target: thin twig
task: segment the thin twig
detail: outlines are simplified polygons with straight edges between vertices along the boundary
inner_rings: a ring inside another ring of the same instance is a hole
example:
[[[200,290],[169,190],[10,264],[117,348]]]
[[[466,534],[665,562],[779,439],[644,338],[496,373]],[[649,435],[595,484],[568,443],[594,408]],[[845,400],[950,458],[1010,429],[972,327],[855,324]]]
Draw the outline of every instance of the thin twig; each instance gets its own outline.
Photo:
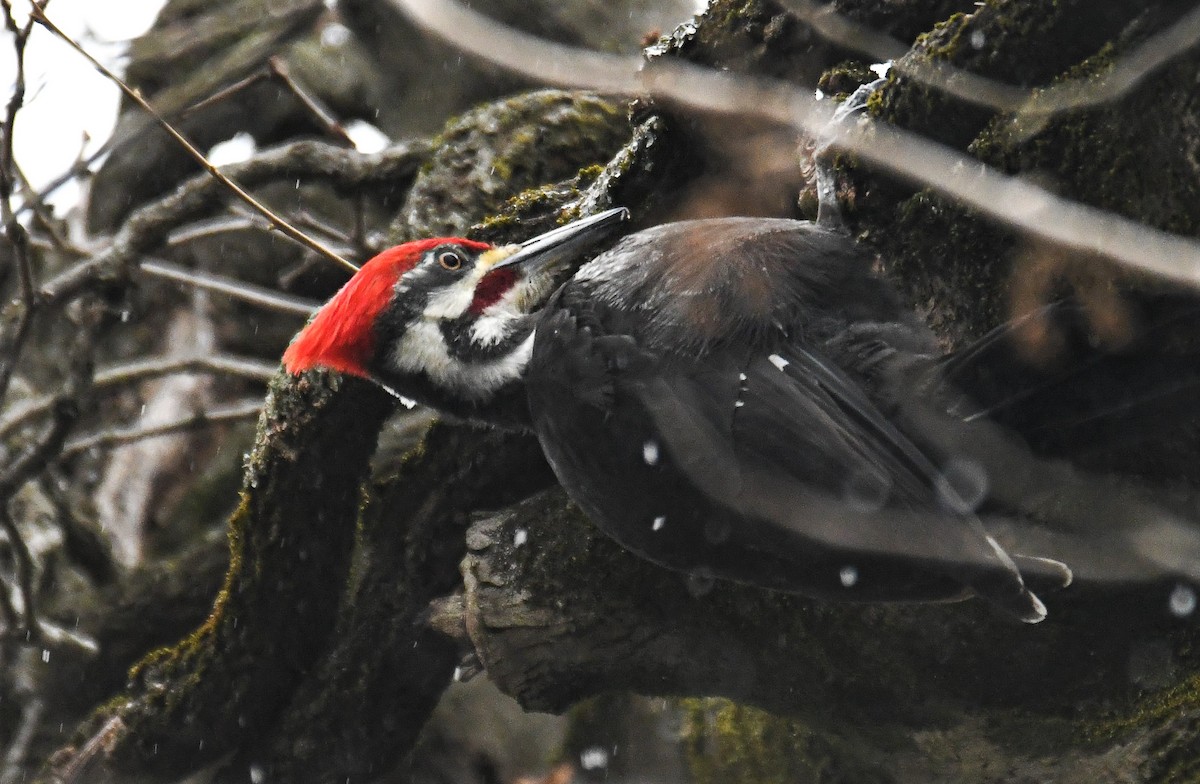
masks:
[[[270,78],[270,74],[264,68],[241,79],[234,83],[215,92],[201,100],[194,103],[184,109],[179,115],[179,119],[183,119],[223,101],[238,93]]]
[[[110,367],[96,372],[92,386],[94,390],[101,390],[175,374],[204,372],[234,376],[267,383],[278,370],[277,364],[229,355],[208,355],[188,358],[153,358]],[[6,437],[17,428],[44,414],[52,409],[59,396],[46,395],[24,401],[7,412],[0,420],[0,438]]]
[[[84,399],[89,395],[92,377],[92,362],[99,319],[99,308],[92,303],[85,303],[80,310],[80,320],[67,361],[69,370],[63,391],[51,405],[52,418],[43,431],[30,441],[23,450],[0,471],[0,524],[7,533],[17,566],[17,579],[22,599],[22,619],[27,641],[36,642],[42,639],[42,628],[37,621],[37,611],[33,589],[33,563],[28,548],[10,514],[9,501],[24,484],[45,469],[54,456],[60,453],[72,426],[78,418]]]
[[[29,549],[11,515],[7,499],[0,503],[0,526],[5,532],[14,558],[17,586],[21,599],[21,629],[27,642],[37,642],[40,638],[40,631],[37,619],[37,612],[34,591],[34,563]]]
[[[16,784],[25,780],[26,771],[25,767],[26,757],[36,735],[45,707],[44,702],[32,696],[23,708],[20,722],[16,731],[11,738],[3,762],[3,767],[0,771],[0,784]]]
[[[18,25],[13,15],[10,2],[3,0],[4,26],[12,34],[16,69],[15,81],[12,94],[7,106],[2,130],[3,140],[0,150],[0,219],[12,250],[18,275],[22,306],[14,328],[0,340],[0,403],[4,400],[19,358],[31,331],[37,308],[28,235],[25,228],[18,220],[12,205],[12,196],[16,181],[13,142],[16,119],[24,103],[26,87],[24,53],[33,22],[32,17],[23,28]]]
[[[255,399],[224,407],[203,411],[198,411],[188,416],[157,425],[106,430],[78,438],[67,443],[61,451],[61,457],[65,458],[95,448],[106,448],[127,444],[146,439],[210,425],[251,419],[259,415],[263,404],[261,400]]]
[[[265,67],[185,109],[180,116],[185,117],[209,107],[268,79],[278,82],[293,95],[314,121],[327,134],[347,146],[354,147],[354,143],[343,126],[321,100],[307,90],[292,76],[283,59],[278,56],[271,56]]]
[[[49,306],[68,301],[102,284],[126,284],[141,258],[161,245],[170,230],[187,221],[209,213],[224,193],[222,183],[206,175],[198,175],[181,184],[174,192],[133,212],[103,250],[46,282],[39,289],[39,297]],[[264,151],[243,162],[226,167],[227,171],[241,181],[253,185],[301,175],[328,181],[338,188],[354,192],[380,186],[394,187],[397,182],[414,176],[418,166],[429,156],[430,146],[425,142],[399,144],[378,153],[365,154],[315,141],[300,141]]]
[[[64,554],[75,564],[99,587],[112,585],[118,574],[118,568],[115,562],[110,540],[99,526],[86,519],[69,496],[70,482],[65,473],[52,464],[38,477],[38,487],[54,508],[53,520],[62,533]],[[45,633],[47,625],[43,620],[42,628]]]
[[[231,210],[234,214],[196,222],[172,231],[167,244],[178,246],[202,239],[226,233],[244,231],[275,231],[272,225],[261,216],[245,208]],[[363,249],[355,248],[346,236],[302,211],[292,215],[293,224],[306,230],[324,235],[328,240],[332,240],[350,254],[361,253]]]
[[[111,138],[90,154],[75,161],[69,168],[46,184],[37,192],[33,201],[43,202],[51,195],[68,182],[90,172],[91,165],[110,151],[114,145]],[[18,213],[19,216],[32,209],[32,202],[28,202],[23,205]],[[119,147],[136,140],[140,140],[140,136],[136,135],[115,146]]]
[[[272,76],[287,88],[326,134],[338,140],[347,146],[354,148],[355,144],[344,127],[329,108],[316,96],[302,86],[291,74],[285,62],[278,56],[271,56],[267,62],[267,67]]]
[[[69,431],[78,417],[78,402],[72,393],[65,393],[55,397],[50,407],[52,414],[52,420],[46,427],[0,474],[0,503],[7,501],[21,486],[44,468],[54,456],[60,452]]]
[[[169,235],[168,244],[172,246],[184,245],[198,240],[233,232],[252,230],[269,231],[272,227],[268,221],[256,213],[240,214],[224,215],[209,219],[191,223],[174,230]]]
[[[10,595],[8,586],[0,582],[0,618],[4,623],[4,631],[9,632],[19,629],[21,625],[19,613],[18,613]]]
[[[12,169],[22,194],[22,209],[29,208],[56,250],[67,250],[70,244],[66,237],[60,231],[54,220],[53,214],[33,187],[19,164],[14,160]],[[22,210],[17,210],[18,217]]]
[[[320,233],[345,245],[354,245],[354,240],[350,235],[323,221],[317,216],[306,210],[302,209],[294,215],[296,222],[306,228]]]
[[[297,229],[225,175],[204,156],[189,140],[164,118],[142,97],[140,92],[131,87],[89,53],[80,45],[53,23],[38,6],[34,5],[31,17],[82,55],[99,71],[121,89],[123,93],[136,103],[182,146],[189,155],[206,171],[240,199],[249,205],[269,220],[280,232],[351,271],[356,272],[358,267],[321,243]]]
[[[301,298],[284,295],[269,289],[211,273],[200,273],[168,262],[146,260],[139,265],[142,271],[152,276],[227,295],[236,299],[281,313],[307,318],[319,307],[319,303]]]

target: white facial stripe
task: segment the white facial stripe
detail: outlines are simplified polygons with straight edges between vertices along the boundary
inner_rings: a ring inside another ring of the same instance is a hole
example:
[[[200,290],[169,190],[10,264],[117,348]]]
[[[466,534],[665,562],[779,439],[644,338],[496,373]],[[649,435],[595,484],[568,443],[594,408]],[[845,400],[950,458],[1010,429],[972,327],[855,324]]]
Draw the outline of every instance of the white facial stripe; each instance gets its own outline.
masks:
[[[465,314],[474,298],[475,290],[479,282],[494,264],[512,254],[519,246],[504,246],[486,251],[480,256],[475,265],[454,284],[432,294],[423,313],[428,320],[454,320]],[[432,272],[432,267],[423,263],[401,277],[396,289],[398,295],[412,288],[417,288],[420,281]]]
[[[467,311],[473,299],[475,287],[478,279],[473,273],[453,285],[432,293],[424,311],[425,318],[432,320],[452,320],[461,316]]]
[[[463,362],[450,356],[440,328],[435,321],[423,321],[411,326],[393,350],[390,358],[392,366],[404,373],[424,373],[437,385],[477,399],[485,399],[507,383],[521,378],[531,355],[534,337],[533,333],[514,350],[495,359],[478,362]]]

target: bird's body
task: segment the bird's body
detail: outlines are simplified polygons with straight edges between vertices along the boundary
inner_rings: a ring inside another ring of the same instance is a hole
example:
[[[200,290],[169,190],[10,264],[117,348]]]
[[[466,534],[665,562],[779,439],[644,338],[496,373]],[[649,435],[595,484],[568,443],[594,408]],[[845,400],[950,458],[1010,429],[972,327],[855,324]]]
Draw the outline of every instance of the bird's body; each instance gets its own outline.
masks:
[[[597,525],[629,549],[670,568],[820,597],[878,601],[938,601],[977,593],[1026,621],[1041,620],[1045,607],[1026,587],[1014,562],[987,533],[941,469],[948,459],[905,430],[896,395],[904,380],[932,361],[934,341],[846,236],[801,221],[733,218],[662,225],[631,235],[581,268],[547,300],[552,264],[527,260],[583,235],[584,228],[528,249],[488,249],[454,240],[430,241],[396,273],[365,267],[358,276],[394,280],[389,303],[372,310],[370,349],[350,362],[325,360],[334,316],[319,315],[291,347],[285,361],[294,373],[321,364],[377,379],[402,394],[470,418],[533,429],[564,488]],[[447,247],[462,248],[460,282],[441,284],[436,261]],[[326,310],[362,309],[344,289]],[[607,230],[612,213],[593,224]]]
[[[671,568],[822,597],[855,600],[942,600],[962,597],[969,584],[1026,618],[1042,612],[1016,571],[969,513],[953,510],[939,485],[941,461],[894,425],[895,402],[887,399],[916,364],[932,362],[935,340],[871,269],[871,260],[841,234],[801,221],[734,218],[669,224],[634,234],[578,271],[552,298],[539,319],[526,385],[534,429],[562,484],[593,520],[627,548]]]

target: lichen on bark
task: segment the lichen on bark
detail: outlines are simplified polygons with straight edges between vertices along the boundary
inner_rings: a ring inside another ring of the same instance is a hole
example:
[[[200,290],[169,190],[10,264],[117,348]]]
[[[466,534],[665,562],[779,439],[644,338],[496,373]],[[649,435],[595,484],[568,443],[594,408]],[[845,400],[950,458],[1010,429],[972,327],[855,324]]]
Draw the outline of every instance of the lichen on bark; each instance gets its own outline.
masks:
[[[143,663],[129,692],[102,710],[87,731],[118,715],[123,731],[108,753],[112,770],[164,778],[225,756],[229,776],[255,768],[280,781],[372,775],[399,762],[468,644],[494,680],[530,708],[559,710],[607,688],[670,695],[719,695],[785,715],[777,723],[759,710],[727,703],[696,708],[716,748],[737,748],[737,760],[698,766],[703,780],[1000,781],[1011,774],[1064,781],[1169,780],[1195,772],[1198,698],[1195,629],[1164,611],[1171,584],[1077,586],[1051,597],[1052,620],[1035,629],[1007,622],[979,602],[926,606],[829,604],[732,585],[699,583],[639,560],[601,536],[559,490],[547,490],[551,479],[532,439],[441,423],[384,479],[361,491],[370,444],[389,407],[380,393],[352,380],[328,387],[324,376],[277,382],[231,531],[234,563],[213,615],[194,635]],[[480,107],[446,125],[391,229],[393,239],[450,232],[509,242],[580,213],[619,204],[632,208],[639,222],[700,213],[715,182],[742,208],[737,157],[719,146],[734,126],[695,120],[679,108],[640,101],[627,121],[625,108],[594,96],[543,91]],[[1002,114],[971,108],[897,77],[871,103],[878,119],[932,135],[1010,172],[1049,174],[1063,193],[1168,229],[1195,233],[1195,59],[1180,58],[1116,105],[1064,113],[1030,136],[1012,135]],[[856,193],[850,216],[858,236],[881,252],[881,266],[953,347],[1008,319],[1021,239],[935,194],[847,166],[842,172]],[[941,23],[910,54],[1023,85],[1102,71],[1115,45],[1130,46],[1155,27],[1135,4],[1006,3],[945,19],[953,3],[906,3],[893,30],[909,30],[935,6]],[[663,44],[658,54],[814,84],[847,53],[813,43],[810,32],[772,3],[718,1],[692,30]],[[1194,417],[1184,408],[1142,473],[1164,478],[1195,464]],[[459,588],[455,567],[464,554],[459,640],[423,626],[427,605]],[[1120,294],[1151,305],[1162,301],[1155,286],[1121,282]],[[1192,360],[1186,334],[1147,359]],[[752,205],[795,215],[795,203],[765,200]],[[473,512],[507,507],[472,526]],[[1071,20],[1090,16],[1077,36]],[[1080,281],[1063,273],[1067,294]]]

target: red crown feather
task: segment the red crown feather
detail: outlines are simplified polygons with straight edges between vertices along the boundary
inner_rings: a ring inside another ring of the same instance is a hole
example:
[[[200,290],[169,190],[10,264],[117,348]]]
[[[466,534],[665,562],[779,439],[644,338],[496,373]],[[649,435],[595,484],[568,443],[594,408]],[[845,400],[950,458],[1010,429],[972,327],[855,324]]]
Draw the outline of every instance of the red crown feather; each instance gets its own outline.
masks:
[[[487,249],[489,245],[458,238],[436,238],[410,242],[385,250],[370,260],[322,307],[314,318],[300,331],[283,356],[283,364],[289,373],[297,374],[316,367],[323,367],[358,376],[368,376],[367,364],[375,351],[375,321],[391,300],[395,285],[402,275],[414,267],[426,251],[441,244],[457,244],[476,250]]]

